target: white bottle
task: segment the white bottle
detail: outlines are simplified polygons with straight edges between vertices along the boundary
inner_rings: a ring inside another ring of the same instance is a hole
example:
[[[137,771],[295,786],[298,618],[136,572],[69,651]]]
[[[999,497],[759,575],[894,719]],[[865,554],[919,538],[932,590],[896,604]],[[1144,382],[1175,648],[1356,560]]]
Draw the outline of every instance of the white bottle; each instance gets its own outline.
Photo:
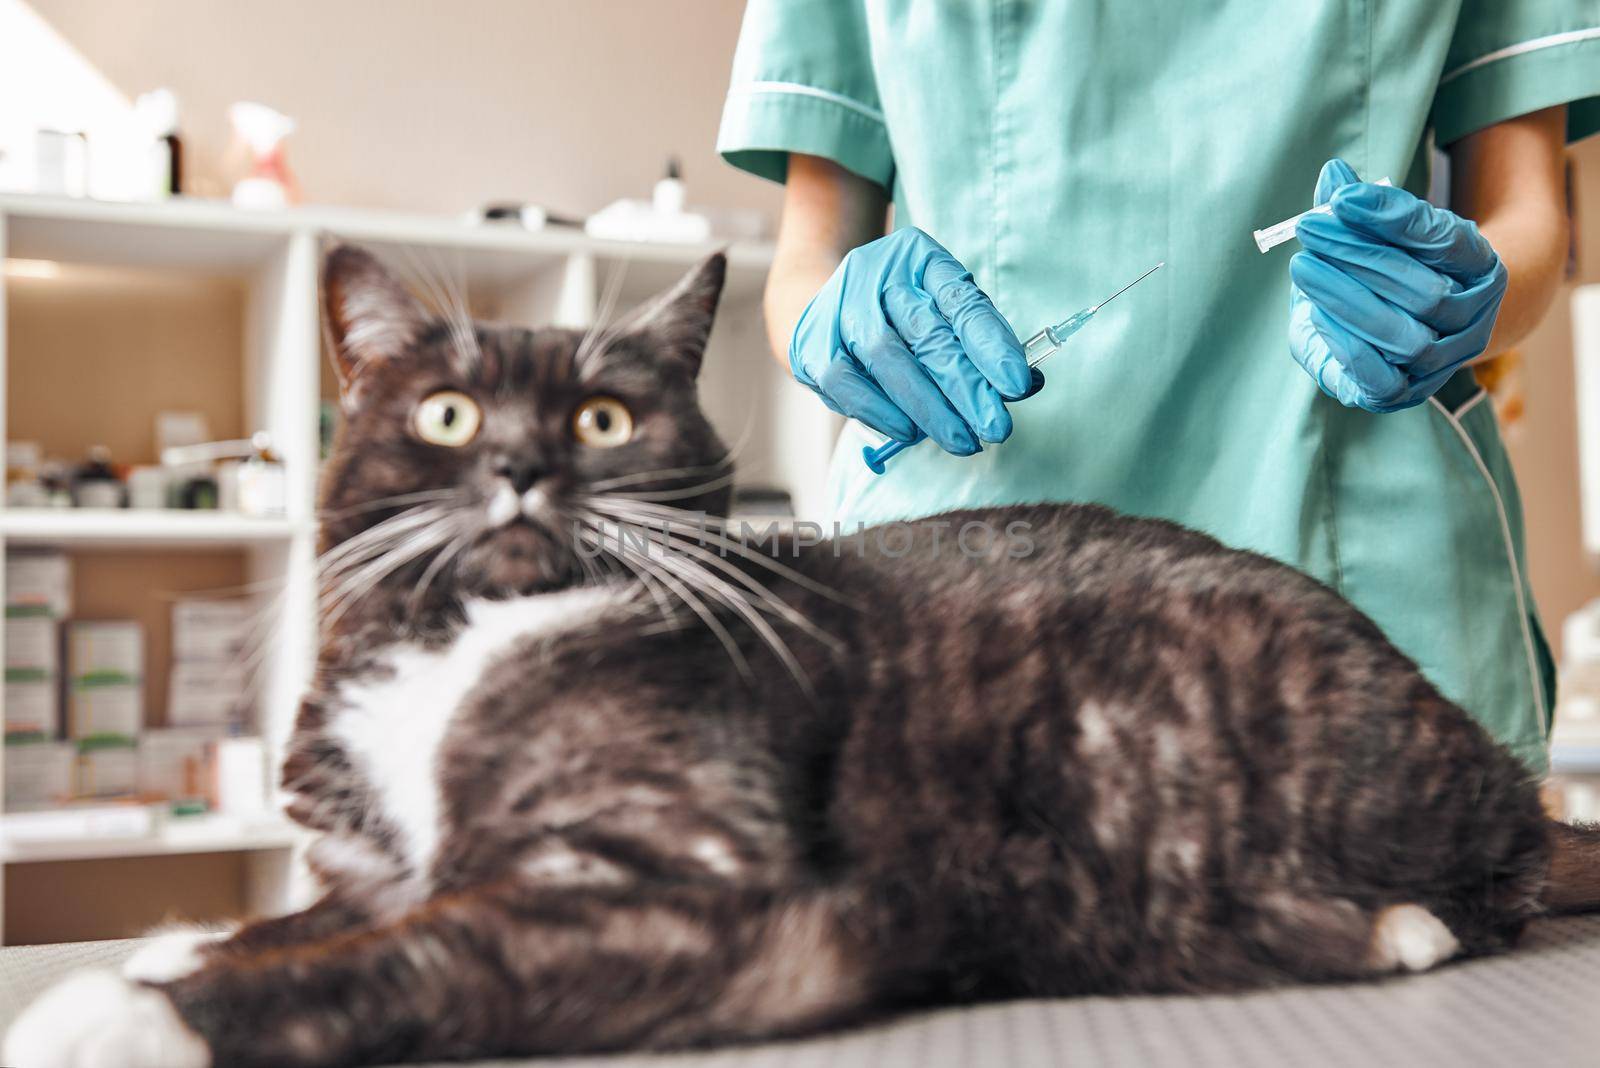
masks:
[[[686,202],[686,187],[681,178],[679,160],[675,156],[668,159],[666,173],[654,186],[652,201],[654,212],[659,215],[680,215],[684,213]]]

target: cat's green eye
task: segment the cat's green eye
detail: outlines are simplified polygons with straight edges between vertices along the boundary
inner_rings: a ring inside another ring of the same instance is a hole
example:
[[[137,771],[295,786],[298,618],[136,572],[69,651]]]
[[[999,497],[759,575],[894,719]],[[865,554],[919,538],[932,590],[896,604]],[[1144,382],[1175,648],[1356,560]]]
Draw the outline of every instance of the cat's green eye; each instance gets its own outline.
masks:
[[[572,423],[573,436],[582,444],[599,448],[611,448],[625,444],[631,439],[633,431],[633,421],[631,413],[621,401],[609,396],[594,396],[583,402],[574,413]]]
[[[481,410],[473,399],[457,391],[445,390],[430,395],[417,406],[413,419],[415,430],[424,441],[447,447],[460,447],[471,441],[478,431],[481,421]]]

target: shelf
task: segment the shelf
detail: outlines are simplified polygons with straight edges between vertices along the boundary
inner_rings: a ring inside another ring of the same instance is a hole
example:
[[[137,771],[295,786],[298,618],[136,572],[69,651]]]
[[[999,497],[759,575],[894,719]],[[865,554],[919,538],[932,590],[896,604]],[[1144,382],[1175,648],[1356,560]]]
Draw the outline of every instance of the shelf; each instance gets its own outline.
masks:
[[[284,541],[311,526],[282,518],[260,518],[214,512],[191,512],[174,510],[92,509],[0,509],[0,537],[13,543],[67,546],[119,545],[149,547],[208,545],[247,545]]]
[[[153,834],[126,836],[80,837],[12,842],[0,839],[0,863],[9,864],[225,852],[242,852],[287,849],[295,845],[300,832],[288,822],[245,823],[233,818],[216,815],[171,818]]]
[[[732,292],[758,286],[772,262],[773,247],[766,243],[659,244],[598,240],[576,229],[557,227],[535,231],[504,224],[478,225],[443,216],[308,206],[276,210],[241,210],[225,202],[183,198],[157,203],[114,203],[86,199],[0,194],[0,216],[5,216],[8,257],[110,266],[186,269],[244,275],[266,261],[285,239],[296,233],[326,234],[361,243],[423,250],[416,265],[426,270],[446,269],[464,274],[467,284],[504,284],[577,254],[588,254],[607,269],[625,263],[644,280],[670,279],[717,247],[728,249]]]

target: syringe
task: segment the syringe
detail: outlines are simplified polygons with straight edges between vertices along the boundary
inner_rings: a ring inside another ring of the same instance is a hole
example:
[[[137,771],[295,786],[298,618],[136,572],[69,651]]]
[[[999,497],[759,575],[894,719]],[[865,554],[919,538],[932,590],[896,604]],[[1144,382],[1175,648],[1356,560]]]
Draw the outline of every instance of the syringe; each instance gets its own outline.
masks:
[[[1295,237],[1298,223],[1303,219],[1311,215],[1332,215],[1332,203],[1325,203],[1269,227],[1253,231],[1253,236],[1259,250],[1263,254]],[[1386,176],[1372,184],[1389,187],[1393,182]]]
[[[1057,324],[1042,329],[1024,342],[1024,354],[1030,368],[1036,367],[1058,351],[1068,339],[1090,321],[1103,307],[1165,265],[1163,261],[1150,268],[1103,300],[1079,311]],[[919,438],[911,442],[891,440],[878,447],[864,446],[862,453],[865,464],[875,475],[884,473],[887,461],[923,439]]]

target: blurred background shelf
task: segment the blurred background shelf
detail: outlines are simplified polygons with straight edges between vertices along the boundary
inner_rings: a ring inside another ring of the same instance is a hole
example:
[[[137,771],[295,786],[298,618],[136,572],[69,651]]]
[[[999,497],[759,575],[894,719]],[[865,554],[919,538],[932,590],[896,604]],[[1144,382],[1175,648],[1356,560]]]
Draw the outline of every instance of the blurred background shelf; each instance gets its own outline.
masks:
[[[281,541],[314,529],[308,521],[295,522],[285,518],[261,518],[207,511],[104,509],[0,509],[0,538],[20,545],[176,547],[195,545],[238,546]]]
[[[215,814],[174,817],[158,820],[150,832],[142,834],[81,834],[18,840],[0,836],[0,862],[14,864],[194,854],[290,849],[297,843],[298,830],[285,820],[249,823]]]
[[[223,203],[181,199],[155,203],[111,203],[85,199],[0,193],[0,213],[9,218],[8,256],[18,259],[92,266],[204,271],[209,275],[248,278],[294,234],[328,235],[393,251],[408,249],[419,267],[445,271],[474,285],[507,284],[544,268],[562,268],[573,257],[587,258],[602,269],[625,266],[640,287],[662,288],[695,262],[720,247],[730,256],[729,295],[738,298],[758,292],[772,261],[773,245],[762,242],[686,244],[680,245],[600,240],[572,228],[527,229],[507,224],[478,225],[433,215],[312,207],[243,211]]]

